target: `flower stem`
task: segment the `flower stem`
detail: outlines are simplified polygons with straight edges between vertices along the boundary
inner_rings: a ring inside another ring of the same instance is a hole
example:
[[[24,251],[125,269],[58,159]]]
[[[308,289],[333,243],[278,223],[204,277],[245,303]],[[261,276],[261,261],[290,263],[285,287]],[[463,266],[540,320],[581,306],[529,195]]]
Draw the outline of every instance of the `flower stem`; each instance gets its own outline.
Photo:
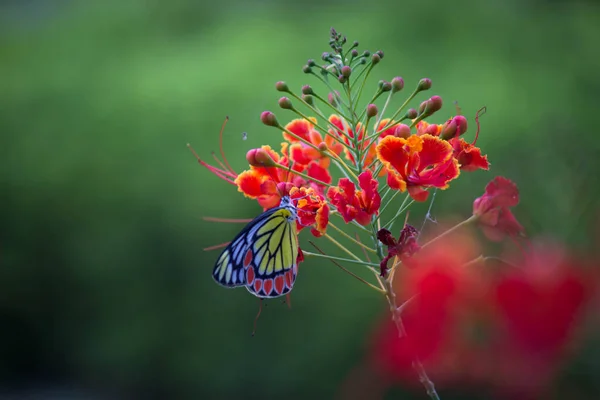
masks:
[[[383,282],[386,292],[385,292],[392,314],[392,318],[396,325],[398,332],[400,338],[407,335],[400,313],[404,306],[397,307],[396,305],[395,296],[390,279],[384,279]],[[413,359],[412,364],[413,368],[418,375],[420,381],[423,385],[429,397],[433,400],[441,400],[437,393],[433,382],[429,378],[417,354],[413,354]]]
[[[317,257],[351,263],[364,265],[368,267],[379,267],[379,265],[374,263],[367,262],[361,261],[363,260],[358,261],[356,260],[339,257],[322,254],[315,253],[304,250],[302,250],[303,254],[310,257]]]
[[[293,171],[292,174],[297,175],[304,178],[305,179],[312,181],[320,185],[327,186],[325,187],[330,187],[333,185],[324,182],[315,178],[309,176],[303,173],[297,171]],[[289,168],[289,167],[276,163],[275,162],[274,167],[282,169],[288,172]]]
[[[357,256],[340,243],[328,234],[323,235],[339,248],[346,253],[356,260],[361,263],[366,264],[366,262],[362,260]]]
[[[376,251],[357,240],[353,238],[338,227],[336,226],[330,221],[328,225],[329,226],[333,228],[340,233],[340,234],[361,247],[365,250],[374,253],[376,253]]]
[[[421,248],[422,249],[436,242],[440,239],[445,237],[453,233],[459,229],[477,221],[478,217],[474,215],[473,215],[466,220],[459,223],[453,227],[444,232],[423,245]]]
[[[332,263],[342,270],[347,273],[376,291],[383,294],[385,293],[385,291],[377,287],[344,267],[331,258],[329,259]],[[326,256],[324,252],[319,248],[311,241],[308,242],[322,254],[312,253],[304,251],[304,254],[309,254],[315,256]]]

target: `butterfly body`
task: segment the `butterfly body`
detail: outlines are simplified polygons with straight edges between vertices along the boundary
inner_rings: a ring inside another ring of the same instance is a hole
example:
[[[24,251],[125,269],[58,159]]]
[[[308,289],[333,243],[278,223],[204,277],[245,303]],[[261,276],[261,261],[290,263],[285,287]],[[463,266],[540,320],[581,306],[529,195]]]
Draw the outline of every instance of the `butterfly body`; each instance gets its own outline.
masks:
[[[284,196],[279,206],[265,211],[246,226],[223,251],[218,258],[213,271],[213,277],[218,284],[229,288],[245,286],[249,292],[260,298],[273,298],[287,294],[293,287],[297,275],[298,241],[296,229],[297,211],[291,200],[288,196]]]

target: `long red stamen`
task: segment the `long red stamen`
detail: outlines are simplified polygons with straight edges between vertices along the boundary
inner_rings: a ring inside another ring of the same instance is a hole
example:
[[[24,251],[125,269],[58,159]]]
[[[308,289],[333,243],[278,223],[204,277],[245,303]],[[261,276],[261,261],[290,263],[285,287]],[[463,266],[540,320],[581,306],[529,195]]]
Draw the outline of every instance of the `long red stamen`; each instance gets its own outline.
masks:
[[[252,221],[254,219],[231,219],[212,217],[203,217],[203,220],[208,221],[215,222],[234,223],[248,223]]]
[[[219,165],[222,169],[228,172],[230,171],[227,171],[227,167],[219,160],[214,152],[211,153],[214,159]]]
[[[224,162],[228,168],[230,172],[237,176],[237,175],[228,162],[225,156],[223,149],[223,135],[224,129],[229,118],[227,115],[223,123],[219,136],[219,143],[221,155],[223,159]]]
[[[255,336],[255,332],[256,332],[258,318],[260,317],[262,310],[262,304],[263,299],[261,298],[258,300],[260,301],[259,310],[254,320],[254,324],[252,334],[252,336]]]
[[[471,144],[471,145],[475,145],[479,135],[480,129],[479,117],[485,114],[486,110],[487,110],[486,106],[484,106],[477,111],[476,115],[475,120],[477,127],[476,135],[474,140]]]
[[[209,251],[225,247],[232,242],[227,242],[220,244],[204,248],[203,247],[203,251]]]
[[[235,185],[233,179],[238,178],[236,174],[225,169],[221,170],[218,168],[210,165],[201,159],[189,143],[187,145],[190,150],[197,160],[199,164],[200,164],[216,175],[220,178],[230,183]]]

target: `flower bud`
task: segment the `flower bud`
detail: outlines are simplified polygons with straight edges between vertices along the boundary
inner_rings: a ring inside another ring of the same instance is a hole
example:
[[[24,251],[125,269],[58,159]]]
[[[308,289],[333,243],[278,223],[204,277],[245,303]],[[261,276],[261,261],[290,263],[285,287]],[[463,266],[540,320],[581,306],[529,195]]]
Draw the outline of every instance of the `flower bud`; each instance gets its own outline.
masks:
[[[257,149],[252,149],[247,152],[246,158],[250,166],[263,167],[275,166],[275,162],[268,153],[268,152],[261,148],[255,148]]]
[[[419,107],[419,114],[425,117],[431,116],[433,114],[438,111],[442,108],[442,98],[439,96],[434,96],[429,99],[421,103]]]
[[[384,57],[384,52],[380,50],[376,51],[375,54],[377,54],[380,58],[381,59],[385,58]]]
[[[454,117],[450,119],[442,126],[440,134],[440,138],[444,140],[448,140],[454,137],[457,137],[465,133],[467,129],[467,121],[465,117],[461,115]]]
[[[431,79],[427,78],[424,78],[419,81],[419,83],[417,89],[419,91],[427,90],[431,88],[432,84],[432,83]]]
[[[348,66],[343,66],[341,69],[341,74],[346,78],[350,77],[352,71],[350,67]]]
[[[278,102],[279,106],[283,109],[293,110],[293,106],[290,99],[286,97],[281,97]]]
[[[318,148],[320,152],[324,153],[328,151],[328,147],[326,143],[325,142],[321,142],[320,144],[319,142]]]
[[[302,94],[309,95],[315,94],[314,93],[310,85],[304,85],[301,90],[302,92]]]
[[[304,93],[301,97],[305,102],[311,106],[314,106],[314,99],[312,95],[304,95]]]
[[[324,61],[328,61],[328,60],[331,56],[332,55],[328,52],[323,52],[325,53],[322,53],[321,59]]]
[[[307,62],[307,64],[309,67],[313,67],[317,65],[316,64],[314,60],[313,59],[309,59]]]
[[[370,51],[366,50],[363,52],[363,56],[365,57],[369,57],[371,55]]]
[[[352,47],[353,48],[357,47],[359,46],[359,42],[358,41],[354,41]]]
[[[406,113],[405,115],[407,119],[415,119],[418,115],[418,113],[416,109],[412,108],[410,108]]]
[[[381,57],[377,54],[373,54],[371,58],[373,66],[374,65],[375,65],[379,63],[381,59]]]
[[[409,137],[411,133],[410,128],[408,125],[404,124],[400,124],[398,125],[397,125],[394,131],[394,136],[401,138],[407,138]]]
[[[272,112],[268,111],[264,111],[261,115],[260,118],[262,123],[268,126],[278,127],[280,125],[279,124],[275,116]]]
[[[277,91],[284,92],[289,92],[289,89],[287,84],[283,81],[278,81],[275,86]]]
[[[376,105],[374,104],[369,104],[366,109],[366,112],[367,118],[371,118],[375,117],[378,113],[378,109]]]
[[[332,92],[328,93],[328,101],[333,107],[337,107],[337,102],[336,98]]]
[[[402,90],[404,87],[404,81],[402,77],[394,77],[391,82],[392,86],[392,92],[395,93]]]
[[[355,49],[354,48],[351,52],[351,56],[354,58],[358,57],[358,53],[359,54],[357,50]]]
[[[383,80],[381,81],[380,82],[380,88],[382,92],[387,92],[391,90],[392,90],[392,84],[389,82]]]
[[[339,75],[338,77],[338,81],[342,84],[344,84],[347,80],[347,78],[343,75]]]
[[[312,68],[308,65],[304,65],[306,66],[303,66],[302,71],[307,74],[312,72]]]

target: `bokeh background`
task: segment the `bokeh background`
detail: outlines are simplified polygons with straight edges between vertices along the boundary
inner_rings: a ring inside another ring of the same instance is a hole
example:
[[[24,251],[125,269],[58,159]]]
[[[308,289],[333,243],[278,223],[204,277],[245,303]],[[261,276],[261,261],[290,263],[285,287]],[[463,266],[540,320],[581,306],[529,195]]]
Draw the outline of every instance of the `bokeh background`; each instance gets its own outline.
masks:
[[[472,202],[495,174],[509,177],[520,186],[522,200],[515,213],[530,234],[562,240],[578,251],[592,251],[597,240],[600,163],[597,127],[600,56],[600,8],[595,1],[522,0],[437,2],[359,1],[249,1],[210,2],[187,0],[67,1],[7,0],[0,2],[0,306],[0,394],[10,398],[26,395],[42,398],[332,398],[364,353],[368,335],[387,310],[383,301],[328,263],[307,260],[292,295],[292,308],[273,300],[263,311],[255,338],[249,335],[259,303],[243,289],[226,291],[209,277],[217,252],[202,252],[202,248],[230,240],[241,226],[204,222],[202,215],[244,219],[258,214],[260,208],[198,165],[185,146],[189,141],[205,159],[218,147],[218,132],[225,115],[231,116],[224,137],[228,159],[238,171],[245,167],[244,152],[263,143],[278,146],[280,134],[259,122],[260,111],[277,107],[274,82],[285,79],[293,89],[315,81],[301,72],[302,64],[326,51],[330,26],[361,43],[360,48],[386,51],[373,82],[402,75],[411,89],[422,76],[432,78],[434,87],[413,105],[435,93],[445,98],[445,106],[432,121],[440,123],[455,113],[455,100],[472,123],[476,110],[487,105],[479,143],[492,161],[492,171],[472,173],[438,196],[433,216],[469,216]],[[565,362],[562,382],[581,388],[581,398],[595,398],[600,392],[600,342],[590,334],[574,357]],[[394,389],[388,397],[425,398],[419,387]],[[468,387],[441,393],[443,398],[479,398]],[[281,122],[292,116],[277,111]],[[413,218],[423,218],[418,207]]]

